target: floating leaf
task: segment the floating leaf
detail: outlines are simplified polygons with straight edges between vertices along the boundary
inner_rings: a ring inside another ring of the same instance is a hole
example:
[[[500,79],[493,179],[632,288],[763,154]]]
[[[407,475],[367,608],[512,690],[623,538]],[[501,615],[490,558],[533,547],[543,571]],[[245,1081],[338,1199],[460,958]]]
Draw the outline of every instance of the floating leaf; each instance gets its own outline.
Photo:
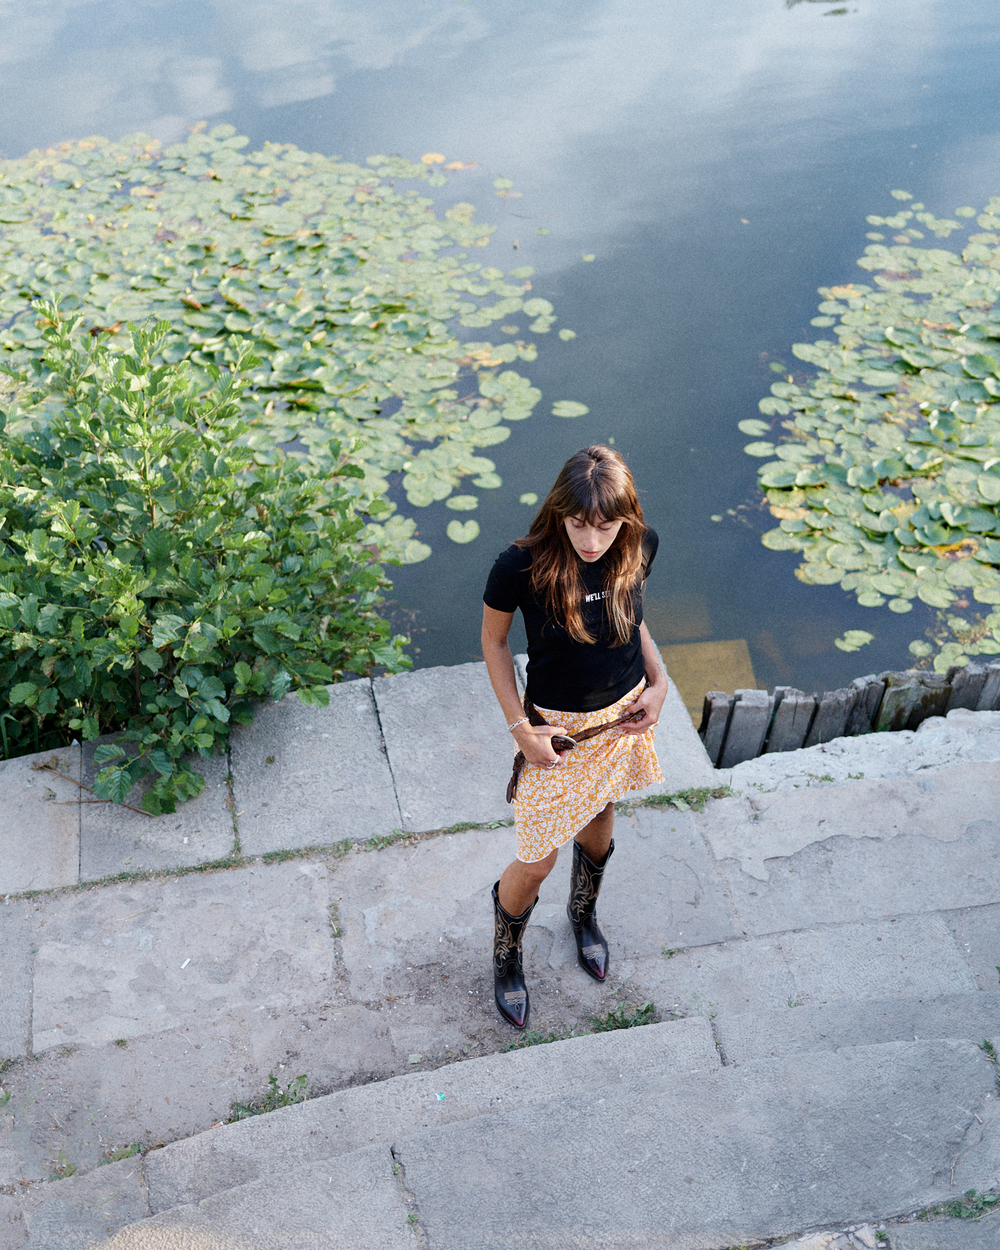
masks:
[[[563,341],[570,341],[576,338],[577,336],[575,332],[566,328],[564,328],[558,331],[558,337]]]
[[[582,254],[581,259],[585,262],[592,262],[596,260],[596,254]]]
[[[745,445],[744,452],[750,456],[759,457],[769,457],[775,455],[775,444],[771,442],[762,442],[755,442]]]
[[[843,636],[834,640],[834,644],[839,650],[847,652],[856,652],[863,646],[871,643],[874,639],[874,635],[867,631],[859,630],[847,630]]]
[[[446,160],[446,156],[440,153],[433,152],[429,152],[422,155],[420,159],[423,164],[428,165],[443,164]]]
[[[771,433],[771,428],[768,423],[754,418],[741,420],[738,424],[738,429],[743,433],[749,436],[754,437],[761,438]]]
[[[574,401],[558,401],[553,405],[552,412],[553,416],[568,418],[573,418],[589,414],[589,408],[584,404]]]
[[[532,506],[537,504],[539,496],[534,492],[525,492],[520,495],[519,500],[521,504]]]
[[[444,503],[449,509],[457,511],[468,511],[475,510],[478,506],[478,498],[473,495],[459,495],[448,498]]]
[[[450,521],[445,529],[449,539],[458,544],[466,544],[475,540],[480,532],[480,527],[477,521],[471,519],[464,523],[457,520]]]

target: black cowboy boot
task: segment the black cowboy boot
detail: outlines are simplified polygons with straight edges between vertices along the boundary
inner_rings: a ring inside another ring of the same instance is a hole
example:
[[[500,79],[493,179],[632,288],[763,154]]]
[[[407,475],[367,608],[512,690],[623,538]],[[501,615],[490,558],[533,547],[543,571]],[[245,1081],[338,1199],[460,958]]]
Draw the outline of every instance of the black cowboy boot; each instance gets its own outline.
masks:
[[[496,1004],[502,1018],[519,1030],[527,1026],[530,1007],[527,990],[523,979],[521,939],[535,903],[531,904],[520,916],[513,917],[500,905],[498,895],[499,880],[492,889],[495,917],[494,958],[494,979]]]
[[[609,955],[608,946],[595,917],[596,905],[605,868],[614,850],[613,839],[601,865],[595,864],[582,850],[579,844],[574,841],[571,886],[567,912],[576,941],[580,966],[593,978],[603,982],[607,972]]]

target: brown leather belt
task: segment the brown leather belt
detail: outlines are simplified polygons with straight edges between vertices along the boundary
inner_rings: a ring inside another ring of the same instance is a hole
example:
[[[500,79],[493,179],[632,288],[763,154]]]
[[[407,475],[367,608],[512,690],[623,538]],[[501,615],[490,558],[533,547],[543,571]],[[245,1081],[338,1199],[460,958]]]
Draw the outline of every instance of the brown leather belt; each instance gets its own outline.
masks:
[[[552,748],[558,752],[571,750],[583,742],[617,726],[645,718],[645,711],[628,713],[616,719],[582,731],[572,737],[561,735],[552,735],[551,740]],[[519,750],[514,758],[512,775],[507,787],[506,800],[510,804],[515,796],[518,781],[526,760],[523,752]],[[523,707],[530,725],[537,727],[548,724],[525,694],[523,701]]]

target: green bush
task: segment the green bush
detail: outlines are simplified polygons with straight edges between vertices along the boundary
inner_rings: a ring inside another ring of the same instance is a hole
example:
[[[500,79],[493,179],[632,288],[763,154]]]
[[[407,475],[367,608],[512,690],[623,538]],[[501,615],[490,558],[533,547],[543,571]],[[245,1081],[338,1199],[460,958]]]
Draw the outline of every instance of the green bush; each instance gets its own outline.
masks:
[[[9,706],[2,733],[23,752],[37,744],[116,733],[118,741],[97,747],[95,795],[122,803],[139,777],[156,775],[141,804],[155,815],[200,792],[205,782],[185,757],[225,750],[231,723],[250,723],[255,701],[296,690],[304,703],[326,704],[326,683],[382,665],[392,673],[409,665],[402,644],[375,612],[386,582],[374,551],[357,542],[364,523],[343,480],[363,473],[335,447],[336,472],[324,481],[279,451],[268,465],[255,463],[247,443],[246,374],[260,363],[245,347],[231,369],[211,368],[211,387],[198,392],[185,364],[164,364],[156,352],[172,328],[165,322],[130,331],[132,352],[117,353],[46,304],[39,321],[47,346],[32,374],[11,374],[20,387],[0,449],[0,695]]]

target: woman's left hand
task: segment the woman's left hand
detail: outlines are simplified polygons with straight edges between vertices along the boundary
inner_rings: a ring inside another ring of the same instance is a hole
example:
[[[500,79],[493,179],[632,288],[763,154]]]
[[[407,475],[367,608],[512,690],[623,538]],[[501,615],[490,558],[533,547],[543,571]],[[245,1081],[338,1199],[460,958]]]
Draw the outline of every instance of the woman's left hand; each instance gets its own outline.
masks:
[[[624,733],[636,735],[642,734],[656,726],[662,706],[665,700],[668,687],[665,680],[655,685],[647,685],[640,695],[631,706],[630,711],[635,713],[644,712],[643,717],[633,722],[627,722],[620,727]]]

